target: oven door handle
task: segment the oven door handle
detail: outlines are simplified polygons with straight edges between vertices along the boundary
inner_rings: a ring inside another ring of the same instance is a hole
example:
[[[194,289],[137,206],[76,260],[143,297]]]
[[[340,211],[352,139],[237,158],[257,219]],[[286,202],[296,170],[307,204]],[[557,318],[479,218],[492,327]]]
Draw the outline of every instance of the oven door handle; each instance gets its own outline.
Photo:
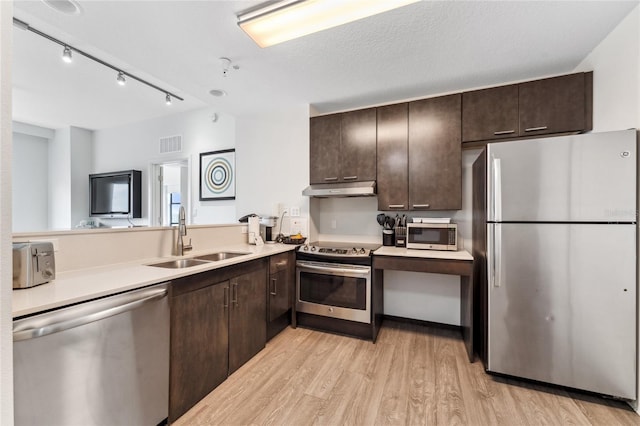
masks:
[[[371,271],[369,267],[364,267],[344,268],[324,266],[319,266],[307,264],[302,264],[298,267],[302,269],[321,271],[322,272],[330,272],[338,274],[367,274]]]

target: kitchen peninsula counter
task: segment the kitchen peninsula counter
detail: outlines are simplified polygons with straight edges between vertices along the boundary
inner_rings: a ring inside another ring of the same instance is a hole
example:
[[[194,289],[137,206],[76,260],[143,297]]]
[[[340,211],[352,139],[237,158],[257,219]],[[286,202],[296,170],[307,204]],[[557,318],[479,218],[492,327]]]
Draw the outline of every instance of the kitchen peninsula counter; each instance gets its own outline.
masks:
[[[51,282],[31,288],[12,290],[12,314],[15,318],[115,294],[207,271],[218,269],[237,264],[293,250],[298,246],[282,244],[267,244],[260,246],[245,244],[234,244],[204,251],[194,252],[184,256],[175,256],[159,258],[153,258],[86,269],[57,273],[56,279]],[[149,266],[150,264],[204,255],[215,252],[238,252],[249,254],[228,259],[185,268],[175,269]]]
[[[474,361],[474,322],[473,299],[473,257],[467,250],[449,251],[444,251],[409,249],[391,246],[383,246],[376,250],[373,257],[374,281],[380,287],[378,291],[382,291],[384,279],[383,270],[393,270],[443,274],[460,276],[460,321],[462,333],[470,362]],[[374,316],[374,332],[380,327],[381,319]],[[375,312],[383,312],[382,306],[375,308]]]

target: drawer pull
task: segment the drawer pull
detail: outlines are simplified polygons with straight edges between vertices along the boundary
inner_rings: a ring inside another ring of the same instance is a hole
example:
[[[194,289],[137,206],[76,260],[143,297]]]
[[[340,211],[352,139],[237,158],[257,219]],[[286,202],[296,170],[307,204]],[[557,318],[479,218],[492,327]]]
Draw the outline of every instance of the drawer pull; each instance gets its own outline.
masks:
[[[549,127],[546,126],[542,126],[538,127],[526,128],[525,131],[526,132],[536,131],[545,130]]]
[[[430,206],[430,204],[412,204],[413,208],[429,208]]]
[[[494,135],[502,135],[511,134],[515,133],[515,130],[506,130],[502,131],[498,131],[494,132]]]
[[[273,296],[277,296],[277,279],[273,278],[271,280],[273,284],[273,291],[270,291],[270,294]]]
[[[388,206],[390,207],[388,208],[393,209],[399,209],[404,208],[404,204],[400,205],[401,204],[392,204]]]
[[[338,177],[328,177],[324,178],[324,181],[337,181],[338,179]]]
[[[355,180],[359,177],[357,175],[355,176],[347,176],[343,177],[343,180]]]

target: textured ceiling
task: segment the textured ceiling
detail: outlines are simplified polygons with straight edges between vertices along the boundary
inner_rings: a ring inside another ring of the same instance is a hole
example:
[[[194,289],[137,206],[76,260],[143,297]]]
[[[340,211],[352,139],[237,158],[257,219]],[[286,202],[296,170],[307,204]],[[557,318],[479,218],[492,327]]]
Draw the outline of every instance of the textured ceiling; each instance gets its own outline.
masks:
[[[416,4],[261,50],[237,26],[236,14],[260,3],[253,1],[80,1],[83,13],[74,17],[58,13],[39,1],[15,1],[14,16],[39,29],[185,98],[166,107],[163,94],[130,80],[125,87],[116,86],[116,73],[76,55],[71,66],[60,61],[61,47],[31,33],[14,27],[13,77],[14,81],[14,120],[51,127],[75,126],[98,129],[207,106],[222,114],[251,115],[293,104],[311,104],[319,114],[446,92],[570,72],[639,2],[556,1],[512,2],[423,1]],[[228,57],[241,68],[223,77],[219,57]],[[228,91],[227,97],[215,98],[208,93],[212,88]]]

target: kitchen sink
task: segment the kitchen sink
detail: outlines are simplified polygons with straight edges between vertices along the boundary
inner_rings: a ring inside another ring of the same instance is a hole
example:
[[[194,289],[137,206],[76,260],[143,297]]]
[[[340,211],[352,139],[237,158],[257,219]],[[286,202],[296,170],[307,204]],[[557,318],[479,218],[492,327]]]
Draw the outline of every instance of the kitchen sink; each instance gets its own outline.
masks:
[[[191,267],[205,264],[210,263],[204,260],[190,259],[179,259],[181,260],[176,260],[158,263],[149,265],[150,266],[166,268],[178,269]]]
[[[251,253],[228,252],[216,252],[218,253],[213,253],[206,255],[198,256],[193,259],[207,261],[219,261],[233,258],[250,254]]]

